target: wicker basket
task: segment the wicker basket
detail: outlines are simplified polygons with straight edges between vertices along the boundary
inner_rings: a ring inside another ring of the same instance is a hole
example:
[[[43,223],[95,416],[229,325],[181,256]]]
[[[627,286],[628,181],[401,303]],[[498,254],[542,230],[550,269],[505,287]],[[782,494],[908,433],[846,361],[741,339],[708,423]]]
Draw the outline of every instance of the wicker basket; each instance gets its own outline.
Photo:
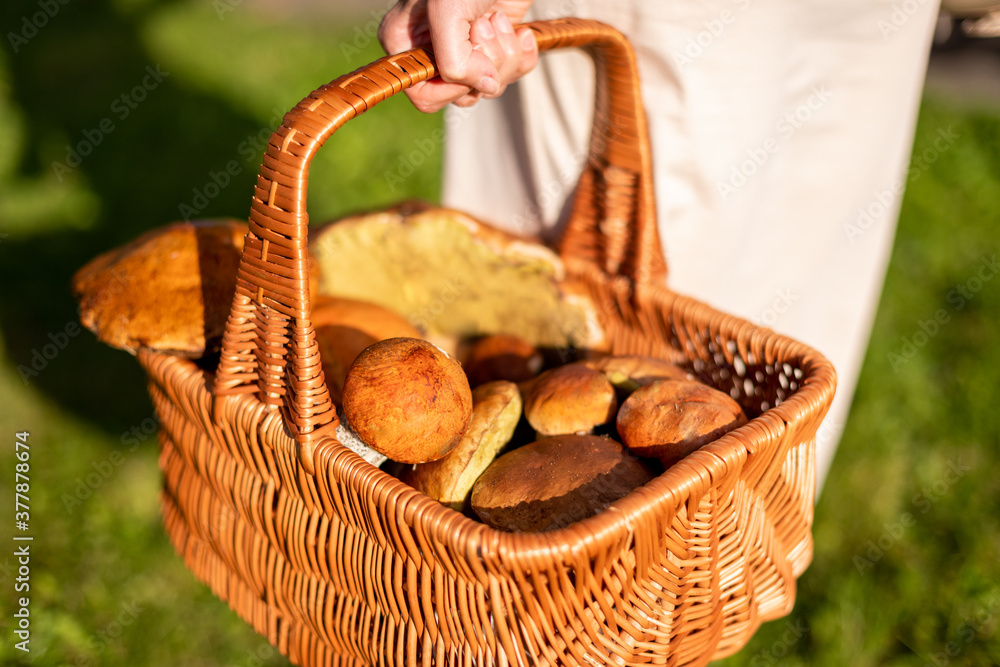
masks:
[[[569,19],[531,25],[542,49],[582,46],[594,56],[598,80],[594,139],[559,251],[570,275],[583,281],[601,312],[613,352],[650,354],[685,363],[703,379],[737,397],[752,420],[700,450],[596,516],[545,534],[512,534],[493,530],[431,500],[344,449],[331,435],[338,421],[322,375],[309,311],[306,192],[309,163],[320,146],[342,124],[385,98],[436,74],[429,53],[416,51],[385,58],[318,89],[289,112],[270,140],[254,193],[250,222],[219,367],[213,374],[182,358],[146,351],[139,355],[161,423],[164,522],[172,543],[194,573],[295,663],[306,665],[702,664],[743,647],[761,622],[790,612],[797,578],[810,561],[814,487],[814,437],[834,392],[835,372],[824,358],[805,346],[665,289],[665,268],[656,229],[648,144],[633,55],[623,36],[601,24]]]

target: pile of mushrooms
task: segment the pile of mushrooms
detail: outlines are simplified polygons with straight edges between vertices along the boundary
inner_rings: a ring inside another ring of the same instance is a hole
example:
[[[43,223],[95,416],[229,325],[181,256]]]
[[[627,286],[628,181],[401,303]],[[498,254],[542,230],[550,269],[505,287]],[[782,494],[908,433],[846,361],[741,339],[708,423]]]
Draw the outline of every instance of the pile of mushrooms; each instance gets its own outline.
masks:
[[[696,380],[686,369],[652,357],[606,355],[604,335],[594,323],[594,307],[576,284],[565,278],[560,259],[542,244],[497,232],[457,212],[420,205],[408,205],[389,211],[355,217],[319,229],[311,248],[312,315],[327,385],[343,419],[336,437],[375,466],[381,465],[433,499],[504,531],[542,531],[561,527],[597,513],[692,452],[746,422],[742,408],[726,394]],[[98,257],[77,272],[73,283],[83,323],[106,343],[133,352],[144,348],[184,356],[212,368],[232,299],[246,224],[229,219],[168,224]],[[564,361],[569,349],[584,350],[581,360]],[[342,289],[336,296],[321,293],[323,285]],[[456,282],[441,284],[440,275],[457,275]]]
[[[652,357],[602,355],[542,370],[543,354],[529,343],[507,334],[484,337],[462,348],[464,364],[425,341],[408,338],[387,339],[363,351],[349,368],[343,390],[345,428],[369,448],[402,465],[396,468],[401,479],[432,498],[504,531],[542,531],[562,527],[595,514],[692,452],[746,422],[746,415],[731,397],[698,381],[682,367]]]

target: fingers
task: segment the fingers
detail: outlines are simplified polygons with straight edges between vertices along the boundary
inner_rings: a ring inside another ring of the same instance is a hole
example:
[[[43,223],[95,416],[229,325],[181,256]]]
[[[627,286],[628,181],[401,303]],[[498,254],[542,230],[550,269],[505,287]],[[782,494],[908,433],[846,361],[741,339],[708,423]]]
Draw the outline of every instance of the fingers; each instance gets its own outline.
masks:
[[[490,75],[488,80],[482,81],[469,92],[453,102],[456,106],[463,107],[473,106],[481,98],[491,98],[499,96],[505,88],[511,73],[510,59],[515,56],[511,47],[514,40],[513,30],[507,17],[499,12],[489,17],[480,17],[470,28],[470,41],[473,45],[473,50],[477,56],[481,53],[495,70],[495,75]]]
[[[380,43],[387,54],[394,54],[402,52],[419,45],[430,45],[430,40],[426,17],[425,5],[417,6],[410,5],[400,2],[389,9],[383,17],[379,25],[377,35]]]
[[[483,98],[495,98],[502,94],[507,86],[529,71],[537,64],[538,54],[537,47],[532,32],[526,28],[516,32],[509,18],[502,12],[497,12],[488,19],[484,17],[473,25],[470,36],[474,49],[486,56],[496,68],[500,84],[492,93],[481,87],[454,101],[455,106],[465,107],[471,106]]]
[[[521,28],[515,33],[521,50],[521,58],[518,66],[516,70],[515,79],[520,78],[535,68],[538,63],[539,53],[537,43],[533,31],[528,28]]]
[[[434,112],[453,102],[459,106],[470,106],[483,97],[491,98],[500,95],[507,85],[529,71],[537,64],[538,50],[532,33],[528,28],[515,32],[510,19],[504,11],[493,11],[493,0],[468,0],[465,11],[456,11],[452,4],[416,0],[397,4],[385,16],[379,30],[379,38],[388,53],[396,53],[418,46],[433,46],[439,77],[410,87],[405,93],[420,111]]]
[[[496,12],[490,18],[482,17],[473,24],[470,36],[473,48],[481,53],[490,61],[496,72],[496,79],[490,81],[489,87],[479,86],[474,87],[486,98],[495,97],[502,93],[507,84],[515,80],[521,57],[521,48],[511,22],[503,12]]]
[[[457,12],[447,3],[428,3],[428,20],[435,58],[440,77],[447,82],[464,85],[485,94],[494,94],[500,86],[497,68],[489,57],[485,54],[482,42],[496,40],[490,16],[494,13],[488,4],[467,14]]]
[[[479,98],[480,92],[470,92],[469,86],[447,83],[438,78],[415,85],[404,92],[416,108],[421,112],[432,113],[441,110],[450,103],[455,103],[459,106],[472,106]]]
[[[464,73],[449,68],[450,61],[434,52],[438,61],[441,79],[450,82],[449,86],[439,85],[433,91],[434,98],[429,105],[435,109],[442,108],[450,102],[461,107],[473,106],[481,98],[495,98],[504,92],[505,88],[535,67],[538,60],[538,50],[532,31],[524,27],[516,33],[510,20],[504,12],[497,12],[487,17],[480,17],[469,27],[469,41],[472,46]],[[424,102],[430,101],[430,91],[426,89],[419,97]],[[450,84],[462,84],[466,86],[460,95],[456,94],[457,89]]]

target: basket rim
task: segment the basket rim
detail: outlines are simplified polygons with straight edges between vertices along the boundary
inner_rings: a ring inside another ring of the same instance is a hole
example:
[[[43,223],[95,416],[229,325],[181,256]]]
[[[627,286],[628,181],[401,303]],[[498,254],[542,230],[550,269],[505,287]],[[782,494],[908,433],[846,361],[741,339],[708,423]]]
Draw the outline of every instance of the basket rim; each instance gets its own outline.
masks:
[[[500,552],[504,560],[535,561],[562,553],[568,559],[589,541],[625,540],[638,533],[632,526],[649,521],[667,509],[676,509],[691,499],[699,498],[711,487],[719,483],[728,491],[736,482],[736,476],[753,456],[763,456],[770,461],[793,443],[787,442],[791,423],[807,418],[806,433],[811,441],[832,398],[836,383],[835,369],[823,355],[807,345],[736,316],[728,315],[695,299],[677,294],[665,286],[651,286],[642,289],[654,297],[667,298],[676,312],[688,314],[731,339],[750,333],[749,350],[768,363],[799,363],[803,374],[800,385],[786,399],[682,459],[646,484],[636,488],[598,514],[557,529],[532,534],[500,531],[439,503],[377,467],[371,465],[330,435],[318,439],[313,455],[316,476],[324,469],[330,482],[360,488],[371,486],[380,493],[397,494],[404,522],[431,525],[431,537],[461,551]],[[211,393],[213,373],[197,366],[193,360],[163,352],[141,350],[137,356],[147,370],[162,363],[164,372],[172,365],[175,372],[199,372],[205,379],[204,389],[212,401],[235,401],[231,407],[258,410],[264,407],[254,393],[217,396]],[[295,439],[282,417],[285,435],[280,447],[288,447],[290,458],[297,460]],[[758,447],[759,442],[778,442],[770,452]],[[330,474],[335,474],[341,461],[339,479],[331,481]],[[223,412],[215,408],[213,416]]]

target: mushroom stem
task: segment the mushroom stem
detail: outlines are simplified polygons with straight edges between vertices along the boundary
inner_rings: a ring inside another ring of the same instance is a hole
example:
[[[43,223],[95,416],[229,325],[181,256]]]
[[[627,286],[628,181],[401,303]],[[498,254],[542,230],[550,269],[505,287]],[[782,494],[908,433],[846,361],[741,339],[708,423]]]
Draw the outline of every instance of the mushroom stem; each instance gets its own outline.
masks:
[[[335,433],[337,438],[340,443],[358,455],[366,461],[376,467],[380,467],[384,462],[388,460],[388,457],[373,449],[363,442],[359,436],[353,430],[345,419],[341,414],[341,423],[337,428]]]

